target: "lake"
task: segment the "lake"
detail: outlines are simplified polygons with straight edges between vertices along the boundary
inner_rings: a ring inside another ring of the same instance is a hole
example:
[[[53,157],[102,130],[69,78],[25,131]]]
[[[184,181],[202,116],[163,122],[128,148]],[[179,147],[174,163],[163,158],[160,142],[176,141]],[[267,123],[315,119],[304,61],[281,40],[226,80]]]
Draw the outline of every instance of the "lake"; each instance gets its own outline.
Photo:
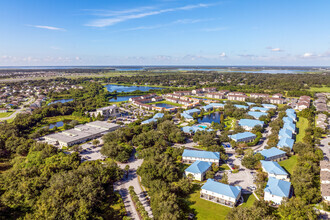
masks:
[[[109,99],[110,102],[116,102],[127,101],[131,98],[136,97],[140,97],[136,95],[137,96],[119,96]]]
[[[143,86],[127,86],[121,85],[109,84],[105,86],[109,92],[115,92],[113,91],[122,92],[130,92],[137,91],[137,90],[145,92],[149,91],[153,89],[157,90],[161,90],[164,89],[159,87]]]
[[[172,108],[176,107],[175,106],[163,103],[159,103],[155,104],[155,106],[160,107],[166,108],[167,109]]]
[[[198,118],[198,122],[201,123],[210,123],[214,122],[216,123],[220,123],[220,117],[221,113],[219,112],[214,112],[216,113],[212,113],[208,115],[204,115],[202,118]]]
[[[58,128],[63,126],[64,124],[64,122],[62,121],[58,122],[54,123],[56,124],[51,124],[49,125],[49,129],[54,129],[52,128],[57,127]]]
[[[60,99],[62,100],[57,100],[50,103],[48,105],[59,103],[64,103],[73,101],[75,99]]]

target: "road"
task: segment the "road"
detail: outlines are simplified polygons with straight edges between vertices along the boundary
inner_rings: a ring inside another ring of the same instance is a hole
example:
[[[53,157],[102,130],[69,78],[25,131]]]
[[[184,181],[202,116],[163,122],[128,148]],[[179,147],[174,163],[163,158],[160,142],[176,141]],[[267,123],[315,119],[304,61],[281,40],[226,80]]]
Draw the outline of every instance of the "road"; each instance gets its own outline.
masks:
[[[330,138],[328,135],[326,138],[322,138],[321,140],[321,144],[319,146],[320,148],[323,152],[324,156],[324,160],[325,160],[329,161],[330,157],[330,154],[329,147],[328,143],[330,143]]]
[[[123,179],[119,181],[114,184],[114,190],[119,192],[121,196],[123,199],[126,210],[129,217],[139,220],[140,219],[137,212],[135,208],[132,200],[129,194],[128,187],[133,186],[140,200],[143,205],[151,218],[153,217],[151,208],[148,202],[146,197],[143,192],[138,181],[138,177],[136,172],[138,167],[142,164],[143,160],[141,159],[136,159],[133,157],[135,156],[131,157],[128,163],[122,164],[118,164],[123,170],[127,164],[128,165],[130,166],[128,177],[125,175]]]
[[[24,109],[24,107],[22,106],[29,104],[31,104],[34,100],[32,97],[30,100],[24,103],[23,104],[23,105],[18,108],[20,109],[16,109],[16,111],[14,113],[7,117],[1,118],[0,117],[0,121],[11,120],[9,119],[15,118],[17,114],[21,113]]]

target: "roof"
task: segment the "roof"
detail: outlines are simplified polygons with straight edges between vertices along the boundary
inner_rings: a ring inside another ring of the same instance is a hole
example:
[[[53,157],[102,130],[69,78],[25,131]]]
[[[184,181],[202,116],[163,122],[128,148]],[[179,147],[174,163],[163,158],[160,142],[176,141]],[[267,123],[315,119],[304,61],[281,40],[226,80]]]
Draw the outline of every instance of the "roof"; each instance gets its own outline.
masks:
[[[196,161],[192,164],[185,170],[186,172],[197,173],[203,173],[209,169],[212,165],[212,163],[210,162],[200,161],[198,160]]]
[[[186,113],[190,115],[191,113],[191,115],[195,113],[198,113],[199,115],[200,111],[200,110],[195,108],[194,109],[190,109],[183,112]]]
[[[283,117],[283,119],[282,119],[284,123],[288,122],[289,123],[293,123],[293,119],[289,117]]]
[[[278,135],[280,139],[283,138],[292,138],[293,134],[291,130],[284,128],[280,129],[280,130]]]
[[[289,130],[293,132],[296,130],[296,125],[292,123],[288,122],[285,122],[283,126],[283,129],[285,129]]]
[[[249,111],[247,114],[254,117],[254,118],[258,119],[262,116],[267,116],[268,114],[264,112]]]
[[[270,109],[277,108],[275,105],[269,104],[262,104],[263,107]]]
[[[235,104],[234,106],[237,108],[246,109],[248,109],[248,106]]]
[[[220,103],[212,103],[208,104],[214,107],[224,107],[224,104]]]
[[[264,122],[259,120],[251,119],[241,119],[238,124],[241,126],[247,126],[252,128],[258,125],[263,126],[264,124]]]
[[[155,119],[159,118],[163,118],[164,117],[164,113],[157,113],[152,117]]]
[[[203,106],[202,108],[207,111],[207,110],[212,109],[213,109],[213,106],[211,105],[205,105],[207,106]]]
[[[206,183],[201,187],[202,189],[217,193],[218,194],[223,195],[236,199],[240,194],[242,188],[238,186],[233,186],[229,185],[214,181],[213,179],[208,179]]]
[[[186,119],[194,119],[192,116],[184,112],[180,114],[182,115],[180,116],[182,116]]]
[[[235,134],[233,135],[229,135],[230,138],[236,141],[247,138],[252,137],[254,137],[255,139],[256,135],[250,132],[244,132],[242,133]]]
[[[261,161],[262,166],[267,173],[278,175],[288,175],[288,174],[277,162],[261,160],[260,163]]]
[[[157,119],[151,118],[149,119],[148,119],[144,121],[141,122],[141,124],[148,124],[152,122],[157,122]]]
[[[293,109],[287,109],[286,112],[288,114],[295,114],[295,110]]]
[[[272,148],[268,149],[265,149],[259,152],[259,153],[265,157],[265,159],[279,155],[284,154],[285,154],[287,153],[275,147]]]
[[[246,104],[250,105],[248,106],[252,105],[255,105],[255,103],[250,102],[246,102]]]
[[[190,133],[188,134],[196,133],[198,131],[211,131],[214,129],[207,129],[203,127],[199,126],[184,126],[186,127],[182,127],[182,131],[185,133]]]
[[[291,183],[287,181],[281,180],[271,177],[269,177],[266,187],[264,190],[264,191],[269,193],[273,195],[274,195],[281,197],[289,197],[290,195],[290,193]]]
[[[212,159],[220,159],[220,152],[201,151],[196,150],[192,150],[184,149],[184,151],[182,155],[182,157],[193,157],[197,158]]]
[[[253,111],[257,111],[266,112],[270,109],[269,108],[259,107],[254,107],[250,109]]]
[[[294,141],[293,139],[289,138],[281,138],[278,143],[277,146],[281,148],[284,147],[288,147],[292,150],[293,149]]]

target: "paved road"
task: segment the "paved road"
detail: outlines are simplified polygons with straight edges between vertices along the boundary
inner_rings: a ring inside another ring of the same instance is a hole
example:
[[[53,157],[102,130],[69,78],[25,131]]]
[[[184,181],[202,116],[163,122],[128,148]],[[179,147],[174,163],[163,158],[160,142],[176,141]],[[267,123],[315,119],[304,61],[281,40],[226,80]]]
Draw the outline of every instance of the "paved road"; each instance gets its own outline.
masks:
[[[31,104],[34,100],[33,98],[28,101],[24,103],[23,104],[21,107],[18,108],[20,109],[16,109],[14,113],[7,117],[1,118],[0,117],[0,121],[11,120],[9,119],[15,118],[17,114],[21,113],[24,109],[24,107],[22,106],[29,104]]]
[[[129,174],[127,178],[126,177],[126,176],[121,180],[115,183],[114,185],[114,189],[119,192],[123,199],[128,216],[132,218],[133,219],[140,219],[135,208],[128,191],[128,187],[133,186],[141,202],[145,208],[151,218],[153,217],[151,208],[143,191],[140,186],[138,181],[138,177],[136,173],[138,167],[142,164],[143,160],[141,159],[136,159],[132,156],[128,163],[122,164],[118,164],[123,170],[127,164],[128,165],[130,166]]]

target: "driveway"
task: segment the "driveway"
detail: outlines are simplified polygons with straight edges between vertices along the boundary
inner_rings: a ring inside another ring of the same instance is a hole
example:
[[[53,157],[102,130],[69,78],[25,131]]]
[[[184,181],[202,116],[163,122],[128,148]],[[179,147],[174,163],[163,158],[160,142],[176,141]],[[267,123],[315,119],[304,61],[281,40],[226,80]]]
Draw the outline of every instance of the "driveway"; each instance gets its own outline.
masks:
[[[330,137],[327,136],[326,138],[322,138],[321,140],[321,144],[319,146],[322,151],[323,151],[324,159],[325,160],[329,161],[330,157],[330,154],[329,147],[328,143],[330,143]]]
[[[143,160],[141,159],[136,159],[133,157],[135,156],[131,157],[128,163],[120,164],[118,164],[123,170],[127,164],[128,165],[130,166],[128,177],[127,178],[125,174],[123,179],[119,181],[114,184],[114,190],[119,192],[121,196],[123,199],[128,216],[132,218],[133,219],[140,219],[137,212],[135,208],[132,200],[129,194],[128,187],[133,186],[137,195],[139,196],[139,200],[143,205],[151,218],[153,217],[151,208],[143,191],[140,186],[136,172],[138,168],[142,164]]]
[[[253,185],[254,187],[255,185],[253,182],[254,179],[253,174],[255,174],[255,172],[242,166],[241,161],[237,158],[236,158],[234,154],[230,154],[229,157],[228,161],[227,159],[227,164],[231,166],[236,165],[237,165],[240,167],[238,173],[231,173],[230,171],[226,171],[228,175],[228,180],[229,184],[242,186],[241,187],[244,189],[248,189],[246,188]]]

